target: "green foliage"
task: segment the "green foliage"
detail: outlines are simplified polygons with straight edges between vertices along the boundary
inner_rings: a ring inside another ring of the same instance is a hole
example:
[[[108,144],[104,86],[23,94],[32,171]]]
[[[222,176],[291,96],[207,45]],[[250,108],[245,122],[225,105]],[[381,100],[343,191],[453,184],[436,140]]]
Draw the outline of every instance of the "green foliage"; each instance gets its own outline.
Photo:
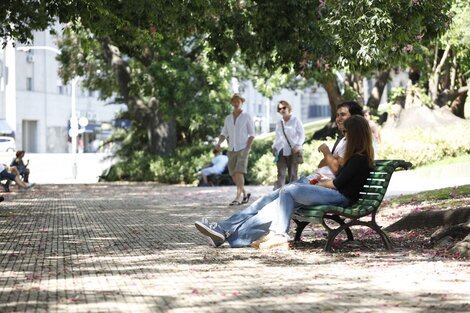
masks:
[[[462,196],[468,196],[470,193],[470,185],[464,185],[462,186],[445,188],[441,189],[421,192],[416,194],[408,195],[401,196],[392,198],[389,202],[391,206],[396,206],[408,204],[415,204],[419,202],[425,202],[427,203],[438,200],[447,200],[454,201],[454,203],[458,201],[452,199],[458,198]],[[455,208],[459,205],[454,205]]]
[[[360,97],[354,88],[348,85],[346,85],[344,89],[343,98],[344,101],[352,101],[350,100],[357,101]]]
[[[160,131],[163,141],[176,141],[175,146],[181,147],[212,139],[219,134],[221,120],[230,112],[229,96],[231,72],[230,68],[221,66],[209,60],[207,56],[209,49],[203,39],[194,37],[176,44],[172,42],[150,42],[148,47],[131,57],[122,55],[118,63],[123,63],[127,65],[117,70],[111,64],[111,59],[102,47],[109,42],[101,42],[90,35],[86,29],[66,30],[63,37],[59,43],[62,50],[61,59],[61,75],[66,80],[76,75],[83,76],[83,82],[89,89],[99,90],[102,98],[125,103],[128,108],[127,118],[133,121],[132,127],[145,130],[137,142],[142,145],[135,148],[155,154],[171,154],[154,151],[150,134],[166,122],[174,120],[175,138],[170,137],[173,132]],[[114,43],[124,51],[131,49],[131,43],[125,42]],[[123,74],[123,68],[129,72]],[[131,131],[130,136],[137,132]]]
[[[391,89],[389,97],[389,103],[394,104],[403,104],[405,103],[406,95],[406,89],[401,86],[399,86]]]
[[[417,129],[404,132],[382,132],[382,142],[380,148],[380,158],[387,159],[404,159],[411,162],[417,167],[434,162],[446,157],[455,157],[464,154],[470,153],[470,128],[463,126],[448,126],[435,131]]]
[[[190,147],[178,148],[172,157],[157,156],[150,162],[150,169],[157,181],[164,183],[180,183],[182,182],[192,184],[196,183],[198,178],[196,171],[196,169],[201,167],[210,162],[213,156],[208,150],[211,150],[212,146],[202,145],[195,145],[197,146]]]
[[[180,183],[195,184],[198,179],[196,169],[210,162],[213,156],[211,152],[212,145],[200,144],[178,148],[172,157],[151,156],[143,151],[132,152],[134,142],[123,140],[123,145],[127,150],[127,157],[112,167],[106,179],[111,180],[124,180],[137,181],[154,180],[163,183]],[[452,126],[433,131],[416,129],[405,132],[393,132],[383,131],[379,157],[383,159],[404,159],[413,163],[415,168],[438,161],[444,158],[455,157],[470,154],[470,128],[461,126],[457,127]],[[271,150],[273,136],[268,136],[264,138],[255,140],[250,154],[247,181],[251,184],[257,184],[272,185],[276,179],[277,170]],[[315,171],[322,155],[316,150],[323,141],[313,141],[304,145],[304,157],[305,161],[299,168],[299,176],[307,175]],[[331,139],[326,142],[331,148],[335,140]],[[316,128],[308,127],[313,132]]]
[[[175,151],[174,156],[154,156],[142,151],[133,152],[129,155],[112,166],[109,172],[104,179],[110,181],[122,180],[133,181],[156,181],[171,184],[184,183],[193,184],[197,182],[198,176],[196,169],[201,167],[210,162],[213,156],[209,151],[211,147],[206,144],[195,145],[195,146],[179,148]]]

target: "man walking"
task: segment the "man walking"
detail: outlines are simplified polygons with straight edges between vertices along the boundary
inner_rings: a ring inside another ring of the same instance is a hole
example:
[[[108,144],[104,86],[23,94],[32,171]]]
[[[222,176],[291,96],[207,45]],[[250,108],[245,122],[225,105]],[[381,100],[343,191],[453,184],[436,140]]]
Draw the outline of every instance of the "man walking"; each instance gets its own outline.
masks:
[[[255,130],[254,123],[251,117],[248,113],[243,112],[242,107],[245,99],[236,93],[231,98],[231,102],[233,109],[232,113],[225,118],[224,125],[215,148],[219,152],[222,144],[226,138],[227,140],[229,148],[227,152],[227,155],[229,159],[228,165],[229,173],[237,187],[237,191],[235,199],[229,205],[240,205],[249,201],[251,194],[247,194],[244,187],[245,180],[244,176],[247,171],[248,157],[255,134]]]

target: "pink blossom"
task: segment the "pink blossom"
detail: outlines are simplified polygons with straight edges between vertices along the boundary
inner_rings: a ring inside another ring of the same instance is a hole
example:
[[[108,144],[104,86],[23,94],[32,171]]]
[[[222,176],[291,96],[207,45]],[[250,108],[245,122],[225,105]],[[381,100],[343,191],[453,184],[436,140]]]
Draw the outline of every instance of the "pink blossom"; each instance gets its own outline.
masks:
[[[412,51],[413,51],[413,46],[412,44],[408,44],[402,49],[404,52],[408,52],[408,53]]]

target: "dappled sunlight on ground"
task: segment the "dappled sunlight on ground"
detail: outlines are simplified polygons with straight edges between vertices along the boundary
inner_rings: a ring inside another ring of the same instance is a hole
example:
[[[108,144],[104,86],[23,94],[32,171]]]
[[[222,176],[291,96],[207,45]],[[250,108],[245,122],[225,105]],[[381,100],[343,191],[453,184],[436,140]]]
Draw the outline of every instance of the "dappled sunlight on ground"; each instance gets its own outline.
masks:
[[[359,240],[352,243],[337,242],[338,253],[323,253],[324,231],[318,227],[308,227],[304,234],[305,242],[292,245],[289,251],[260,251],[249,248],[231,249],[225,245],[218,249],[211,248],[192,225],[204,215],[217,220],[240,208],[227,207],[234,194],[234,187],[203,188],[146,184],[102,184],[96,185],[62,185],[59,190],[53,185],[44,185],[33,192],[9,195],[9,199],[0,205],[0,311],[75,312],[274,312],[425,312],[470,311],[470,292],[467,287],[470,271],[468,262],[433,255],[415,248],[425,243],[424,238],[414,238],[409,234],[393,235],[392,239],[407,238],[411,243],[401,245],[393,252],[385,251],[378,237],[361,228],[354,229],[354,234]],[[270,187],[249,187],[254,199],[269,191]]]

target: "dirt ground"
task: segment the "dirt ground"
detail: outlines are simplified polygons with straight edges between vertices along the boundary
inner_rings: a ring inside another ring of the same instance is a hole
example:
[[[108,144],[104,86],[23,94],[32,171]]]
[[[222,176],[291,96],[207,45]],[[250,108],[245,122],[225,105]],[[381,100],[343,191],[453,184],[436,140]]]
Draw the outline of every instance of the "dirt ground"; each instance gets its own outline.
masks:
[[[362,229],[354,231],[359,241],[343,245],[339,242],[335,253],[324,253],[322,249],[324,242],[323,230],[317,226],[309,227],[304,234],[304,243],[292,246],[290,250],[259,251],[251,248],[231,249],[225,245],[217,249],[210,247],[194,226],[195,221],[207,216],[214,220],[226,217],[239,208],[226,206],[233,198],[233,187],[204,188],[149,184],[41,185],[28,192],[11,192],[0,207],[0,312],[298,312],[470,312],[470,262],[428,249],[425,236],[411,232],[391,234],[397,248],[392,252],[385,251],[377,237]],[[381,214],[379,223],[385,225],[413,208],[389,207]],[[250,187],[254,199],[268,192],[270,187]]]

